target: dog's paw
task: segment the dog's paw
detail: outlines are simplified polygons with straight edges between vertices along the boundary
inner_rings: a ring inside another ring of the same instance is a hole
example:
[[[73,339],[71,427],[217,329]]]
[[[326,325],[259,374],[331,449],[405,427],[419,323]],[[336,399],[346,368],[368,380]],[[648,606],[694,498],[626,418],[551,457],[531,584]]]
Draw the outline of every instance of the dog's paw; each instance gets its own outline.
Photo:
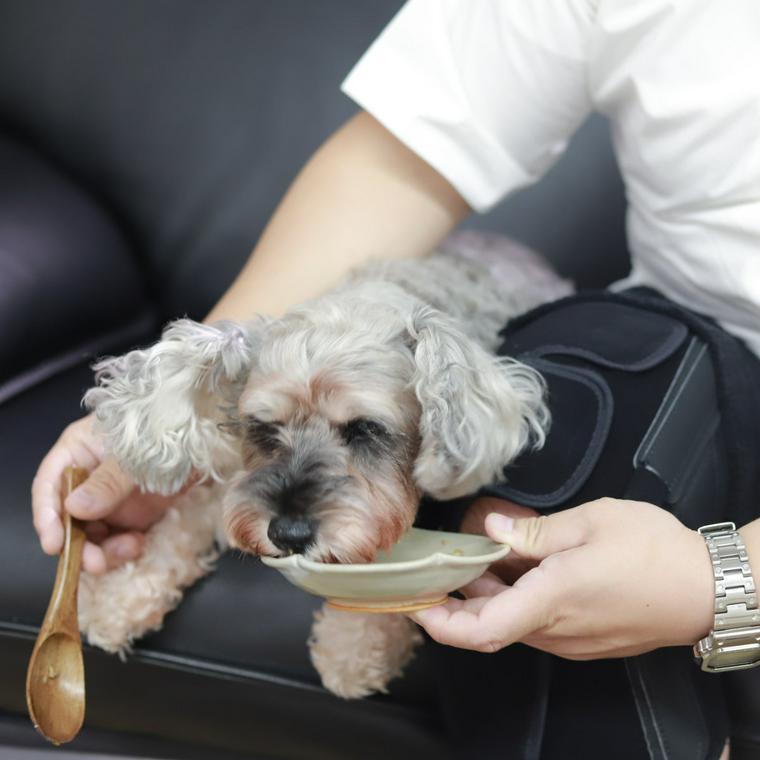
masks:
[[[146,572],[133,562],[98,577],[84,572],[80,579],[78,609],[80,630],[89,644],[110,653],[123,657],[131,651],[133,642],[149,632],[160,629],[165,615],[176,606],[182,595],[180,589],[160,587],[166,579],[153,573]]]
[[[359,699],[379,692],[386,693],[388,682],[402,674],[404,668],[411,659],[415,649],[422,641],[422,636],[416,626],[403,615],[393,614],[358,613],[339,611],[325,605],[321,612],[317,612],[309,642],[312,662],[320,675],[325,688],[340,697],[347,699]]]
[[[147,531],[143,553],[136,560],[99,576],[83,573],[80,579],[78,607],[80,629],[89,643],[111,653],[126,654],[135,640],[161,627],[164,617],[180,603],[185,588],[210,572],[219,553],[216,539],[220,516],[218,488],[198,486],[186,493]]]

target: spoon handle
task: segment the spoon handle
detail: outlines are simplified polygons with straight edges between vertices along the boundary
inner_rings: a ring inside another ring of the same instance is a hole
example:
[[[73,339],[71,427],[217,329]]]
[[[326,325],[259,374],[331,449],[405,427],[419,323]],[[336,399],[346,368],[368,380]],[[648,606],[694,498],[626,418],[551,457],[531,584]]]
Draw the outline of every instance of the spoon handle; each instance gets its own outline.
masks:
[[[79,638],[79,629],[77,615],[77,595],[83,548],[85,541],[85,533],[81,522],[70,515],[64,508],[62,514],[64,533],[63,547],[59,559],[55,581],[49,605],[40,631],[41,635],[56,631],[63,631]],[[62,502],[77,487],[87,479],[88,471],[77,467],[67,467],[63,474]]]

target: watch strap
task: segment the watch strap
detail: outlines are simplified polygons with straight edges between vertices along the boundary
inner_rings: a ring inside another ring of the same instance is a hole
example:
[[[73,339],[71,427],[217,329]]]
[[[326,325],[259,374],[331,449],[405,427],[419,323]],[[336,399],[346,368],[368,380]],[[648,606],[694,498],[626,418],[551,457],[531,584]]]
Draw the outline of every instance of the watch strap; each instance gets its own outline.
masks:
[[[694,653],[704,670],[712,672],[753,667],[760,664],[760,613],[755,582],[752,573],[746,547],[734,523],[728,522],[702,526],[698,531],[704,538],[712,563],[715,587],[714,626],[710,634],[695,645]]]

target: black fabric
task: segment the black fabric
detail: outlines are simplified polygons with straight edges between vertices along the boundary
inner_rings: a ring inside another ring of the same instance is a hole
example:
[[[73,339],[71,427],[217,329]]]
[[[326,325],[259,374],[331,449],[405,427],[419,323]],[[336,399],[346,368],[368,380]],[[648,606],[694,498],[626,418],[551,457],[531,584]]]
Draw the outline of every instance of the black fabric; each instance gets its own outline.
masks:
[[[725,673],[721,676],[728,705],[731,724],[732,743],[736,752],[731,754],[731,760],[746,760],[760,758],[760,672],[756,669]]]
[[[584,662],[576,662],[549,657],[551,665],[551,676],[547,717],[541,749],[540,760],[566,760],[571,757],[587,760],[644,760],[647,756],[647,749],[629,686],[624,664],[622,660],[603,660]]]
[[[598,425],[597,420],[589,420],[587,403],[581,394],[579,404],[567,403],[567,395],[549,374],[549,405],[555,419],[545,447],[539,454],[526,453],[505,470],[506,482],[490,486],[484,491],[540,509],[567,508],[602,495],[623,496],[633,476],[632,458],[652,421],[690,345],[687,339],[687,331],[705,344],[712,360],[721,422],[719,436],[724,454],[725,488],[713,503],[711,515],[678,513],[688,523],[729,517],[740,524],[754,518],[760,511],[757,495],[760,491],[760,470],[755,464],[760,445],[760,427],[753,422],[760,417],[760,362],[739,340],[727,334],[712,321],[681,308],[650,290],[641,289],[622,294],[592,293],[577,295],[539,308],[513,321],[503,332],[504,340],[499,352],[546,369],[548,361],[594,373],[600,382],[612,388],[614,414],[609,403],[597,405],[596,415],[611,414],[610,430],[586,481],[548,499],[546,493],[556,493],[558,480],[572,481],[588,450],[564,444]],[[568,348],[572,334],[579,336],[578,346]],[[552,473],[546,486],[546,471]],[[607,309],[606,319],[598,310]],[[677,494],[685,501],[689,494]]]
[[[546,443],[540,459],[528,456],[521,457],[510,467],[505,469],[506,483],[485,489],[485,493],[493,493],[521,504],[542,510],[565,505],[578,494],[598,464],[609,444],[610,430],[615,413],[615,401],[608,385],[598,374],[576,366],[568,366],[531,357],[529,363],[542,374],[547,384],[552,408],[552,433]]]
[[[730,511],[730,518],[739,526],[760,516],[760,468],[756,465],[760,458],[760,426],[757,422],[760,417],[760,359],[751,352],[742,341],[727,333],[711,319],[678,306],[660,296],[654,291],[642,288],[630,292],[630,297],[647,308],[682,320],[693,333],[704,340],[710,352],[717,386],[717,396],[721,414],[721,428],[720,441],[725,453],[727,476],[725,483],[725,501]]]
[[[519,644],[492,655],[447,647],[428,641],[435,666],[433,673],[441,697],[448,740],[457,758],[538,760],[545,721],[551,676],[549,659],[542,653]]]
[[[631,478],[633,454],[646,433],[684,355],[687,332],[684,323],[601,294],[569,297],[556,303],[555,308],[541,308],[513,321],[503,333],[504,340],[497,353],[518,358],[542,372],[548,381],[548,402],[552,415],[552,429],[539,456],[527,451],[504,471],[506,481],[489,487],[484,491],[543,511],[571,507],[602,495],[622,496]],[[596,407],[590,412],[584,393],[557,384],[555,372],[559,370],[584,376],[598,387]],[[585,430],[594,430],[596,435],[579,437]],[[590,445],[582,445],[586,437]]]
[[[655,367],[670,356],[683,344],[688,332],[686,325],[671,316],[643,309],[633,301],[626,301],[609,294],[597,294],[578,297],[574,295],[553,304],[529,312],[513,320],[501,333],[504,342],[498,352],[515,355],[545,356],[554,355],[584,358],[596,365],[632,372],[642,371]]]
[[[695,664],[688,647],[661,648],[625,661],[630,690],[633,695],[648,749],[648,760],[694,760],[704,758],[715,760],[719,758],[730,732],[730,726],[721,679],[713,674],[703,673]]]
[[[434,671],[443,701],[446,724],[453,750],[461,760],[576,760],[648,760],[648,754],[622,660],[581,662],[562,660],[518,643],[492,655],[430,644],[437,666]]]

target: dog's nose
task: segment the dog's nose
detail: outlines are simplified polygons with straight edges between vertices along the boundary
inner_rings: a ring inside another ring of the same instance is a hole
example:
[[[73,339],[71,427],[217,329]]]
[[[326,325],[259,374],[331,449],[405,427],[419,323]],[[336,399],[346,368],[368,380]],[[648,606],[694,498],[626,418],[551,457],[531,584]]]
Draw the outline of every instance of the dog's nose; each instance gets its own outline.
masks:
[[[276,547],[282,550],[301,554],[314,540],[315,536],[314,523],[303,517],[280,516],[271,521],[268,530],[268,537]]]

